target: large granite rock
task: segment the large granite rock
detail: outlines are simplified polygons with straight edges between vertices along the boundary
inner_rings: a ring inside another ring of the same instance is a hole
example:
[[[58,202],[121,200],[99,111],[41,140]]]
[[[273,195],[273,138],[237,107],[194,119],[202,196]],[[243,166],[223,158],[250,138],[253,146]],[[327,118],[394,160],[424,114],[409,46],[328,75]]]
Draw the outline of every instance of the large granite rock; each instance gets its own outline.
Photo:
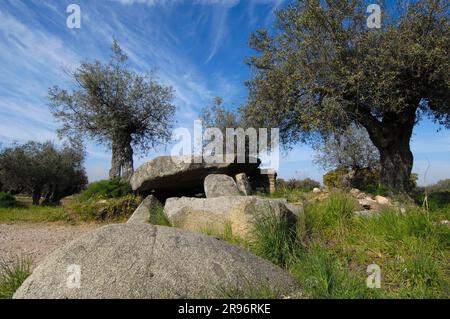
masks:
[[[186,298],[193,297],[216,298],[224,297],[222,293],[236,290],[244,292],[249,288],[257,289],[261,287],[267,288],[281,295],[289,295],[299,289],[290,275],[282,269],[238,247],[214,238],[179,229],[140,224],[121,224],[104,226],[73,241],[48,256],[33,272],[16,292],[13,298],[56,298],[60,299],[109,298],[115,299],[136,298],[140,299],[155,298]],[[80,271],[79,282],[72,272],[77,266]]]
[[[285,217],[294,224],[297,212],[292,211],[288,206],[286,199],[272,199],[255,196],[225,196],[227,197],[205,198],[190,198],[186,197],[178,198],[171,198],[167,199],[164,209],[166,215],[173,226],[200,232],[207,230],[216,233],[220,234],[224,232],[226,228],[230,226],[233,233],[243,238],[251,238],[255,221],[259,218],[264,217],[270,214],[281,217]]]
[[[205,194],[207,198],[211,198],[225,196],[237,196],[241,195],[236,183],[233,178],[227,175],[219,174],[211,174],[206,177],[204,181],[204,188]]]
[[[164,156],[158,157],[136,169],[130,181],[133,190],[142,193],[149,193],[154,190],[156,194],[164,194],[166,198],[178,196],[192,196],[203,192],[203,183],[205,178],[211,174],[223,174],[233,176],[239,173],[246,173],[249,175],[256,171],[260,163],[256,158],[248,159],[244,164],[234,162],[232,163],[210,164],[204,163],[200,157],[194,157],[190,156],[186,157],[181,156],[179,157]]]

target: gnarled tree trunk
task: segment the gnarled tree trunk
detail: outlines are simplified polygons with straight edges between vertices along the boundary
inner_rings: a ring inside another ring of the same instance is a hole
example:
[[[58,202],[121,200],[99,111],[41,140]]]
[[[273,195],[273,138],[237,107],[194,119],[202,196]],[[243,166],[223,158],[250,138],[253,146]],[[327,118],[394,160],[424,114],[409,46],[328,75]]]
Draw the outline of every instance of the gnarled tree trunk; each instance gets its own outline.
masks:
[[[413,155],[410,148],[410,142],[416,118],[416,110],[411,108],[406,111],[401,113],[386,114],[381,122],[373,118],[368,121],[364,121],[363,123],[367,130],[372,141],[380,153],[380,158],[381,170],[380,175],[381,183],[389,188],[392,193],[403,194],[407,193],[410,189],[411,185],[410,179],[413,165]]]
[[[134,171],[133,164],[133,150],[131,146],[131,136],[113,140],[112,147],[112,155],[111,168],[109,172],[109,177],[112,178],[120,176],[129,181]]]

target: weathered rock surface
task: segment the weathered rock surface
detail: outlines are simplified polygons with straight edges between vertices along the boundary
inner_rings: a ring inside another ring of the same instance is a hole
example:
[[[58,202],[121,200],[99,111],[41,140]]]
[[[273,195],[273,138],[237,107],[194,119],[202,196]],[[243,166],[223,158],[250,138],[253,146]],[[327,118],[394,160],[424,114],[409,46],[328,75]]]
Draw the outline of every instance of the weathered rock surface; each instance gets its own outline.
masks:
[[[134,224],[144,224],[149,222],[151,212],[159,202],[153,195],[149,195],[144,199],[140,205],[135,211],[132,216],[128,219],[127,223]]]
[[[136,169],[130,181],[133,190],[142,193],[149,193],[153,190],[157,193],[164,193],[168,197],[181,196],[194,196],[195,194],[203,192],[203,183],[205,178],[211,174],[223,174],[233,176],[239,173],[245,173],[249,175],[258,169],[260,161],[254,158],[242,164],[234,162],[232,163],[208,164],[203,162],[201,157],[183,156],[176,157],[166,156],[158,157]]]
[[[236,183],[238,188],[242,195],[247,196],[251,196],[253,193],[253,191],[247,176],[245,173],[240,173],[235,176]]]
[[[391,205],[390,200],[388,198],[381,196],[376,196],[375,199],[376,202],[381,205],[387,206]]]
[[[219,174],[211,174],[206,177],[204,181],[204,188],[205,194],[207,198],[212,198],[224,196],[237,196],[241,195],[236,183],[233,178],[227,175]]]
[[[280,268],[238,247],[210,237],[179,229],[139,224],[106,225],[105,226],[76,239],[48,256],[34,271],[14,294],[14,298],[68,298],[72,299],[87,298],[111,298],[115,299],[130,298],[146,299],[155,298],[222,297],[223,291],[238,290],[246,291],[250,284],[253,289],[263,286],[284,295],[290,295],[299,289],[290,275]],[[68,271],[69,265],[79,265],[81,273],[79,287]]]
[[[201,231],[208,230],[219,233],[223,232],[226,226],[231,226],[232,233],[241,237],[246,238],[250,237],[253,229],[253,225],[256,219],[270,213],[279,216],[284,216],[293,222],[295,221],[295,213],[288,208],[286,199],[272,199],[255,196],[230,196],[226,197],[221,197],[201,199],[195,198],[169,198],[166,202],[164,209],[165,213],[172,225],[178,227],[196,231]]]
[[[369,196],[364,197],[366,198],[360,199],[359,198],[358,202],[364,209],[371,210],[376,210],[380,208],[379,204]]]

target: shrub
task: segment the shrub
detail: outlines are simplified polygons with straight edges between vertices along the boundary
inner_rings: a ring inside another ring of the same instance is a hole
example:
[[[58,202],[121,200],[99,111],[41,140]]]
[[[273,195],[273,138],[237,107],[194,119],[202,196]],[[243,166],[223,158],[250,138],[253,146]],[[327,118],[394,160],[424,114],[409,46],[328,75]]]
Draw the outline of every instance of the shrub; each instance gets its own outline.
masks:
[[[137,208],[141,202],[141,198],[133,195],[127,195],[119,198],[99,199],[92,198],[89,200],[82,200],[78,199],[69,204],[66,209],[70,217],[75,220],[88,221],[97,221],[102,222],[106,221],[111,222],[119,222],[128,219]]]
[[[4,261],[0,261],[0,299],[10,299],[16,291],[31,273],[31,260],[27,258],[17,259],[17,261],[12,265],[10,265]]]
[[[131,194],[132,190],[130,184],[125,180],[119,177],[108,180],[103,180],[95,182],[89,185],[79,196],[79,200],[86,201],[92,199],[100,199],[117,198]]]
[[[323,181],[324,185],[333,188],[342,188],[344,187],[343,180],[344,175],[347,174],[347,170],[334,170],[327,173],[323,176]]]
[[[10,208],[18,206],[18,204],[14,196],[11,195],[7,193],[1,192],[0,193],[0,208]]]
[[[312,191],[315,187],[319,188],[321,186],[319,182],[316,181],[309,178],[307,178],[302,180],[300,179],[290,179],[287,181],[280,179],[277,180],[277,188],[285,188],[290,190],[299,189],[297,190],[302,190],[307,192]]]

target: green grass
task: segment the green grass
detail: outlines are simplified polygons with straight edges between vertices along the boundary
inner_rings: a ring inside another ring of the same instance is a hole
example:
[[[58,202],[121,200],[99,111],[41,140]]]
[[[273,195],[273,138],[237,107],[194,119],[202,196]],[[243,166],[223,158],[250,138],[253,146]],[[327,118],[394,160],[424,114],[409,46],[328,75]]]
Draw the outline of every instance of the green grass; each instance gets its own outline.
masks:
[[[141,198],[134,195],[126,195],[124,197],[103,199],[94,198],[86,200],[83,196],[75,197],[73,201],[64,208],[71,220],[83,222],[125,222],[133,213],[137,208],[141,202]]]
[[[149,218],[149,223],[153,224],[154,225],[166,226],[170,227],[172,225],[171,224],[166,216],[164,212],[164,207],[160,204],[156,204],[151,210]]]
[[[224,228],[222,232],[218,232],[212,229],[207,227],[203,227],[200,231],[202,233],[208,236],[212,236],[224,241],[237,245],[238,245],[244,248],[249,249],[249,245],[250,245],[249,241],[233,233],[232,227],[231,223],[225,223]]]
[[[294,229],[284,220],[268,214],[266,218],[258,219],[255,228],[253,239],[246,247],[256,254],[286,268],[297,280],[305,295],[310,298],[450,298],[450,293],[450,228],[439,221],[449,218],[449,209],[427,212],[419,208],[411,208],[403,215],[394,210],[383,211],[378,217],[359,217],[352,214],[357,208],[354,198],[342,192],[332,192],[328,198],[322,202],[306,203],[304,211],[300,216]],[[375,263],[381,268],[382,280],[380,289],[371,289],[366,286],[367,266]]]
[[[70,221],[68,216],[62,207],[44,206],[31,206],[29,207],[5,208],[0,208],[0,223],[43,222]]]
[[[4,261],[0,261],[0,299],[11,299],[14,293],[31,273],[31,260],[28,258],[18,258],[14,264],[9,264]]]

